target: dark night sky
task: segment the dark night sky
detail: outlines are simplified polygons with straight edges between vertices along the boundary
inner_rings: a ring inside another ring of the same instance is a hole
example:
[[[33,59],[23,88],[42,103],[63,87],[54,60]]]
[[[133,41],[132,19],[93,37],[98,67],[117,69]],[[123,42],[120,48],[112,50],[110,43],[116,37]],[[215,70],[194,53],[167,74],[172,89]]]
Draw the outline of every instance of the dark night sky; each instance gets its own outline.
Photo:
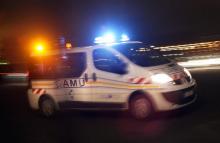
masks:
[[[12,45],[18,42],[24,44],[26,40],[36,37],[41,37],[53,38],[60,35],[64,35],[73,39],[80,43],[87,43],[93,40],[94,36],[98,34],[103,27],[111,27],[119,31],[126,31],[134,40],[141,40],[150,43],[170,43],[178,41],[181,42],[205,36],[216,35],[220,34],[220,0],[0,0],[0,42],[5,42],[9,39],[17,42],[10,42]]]

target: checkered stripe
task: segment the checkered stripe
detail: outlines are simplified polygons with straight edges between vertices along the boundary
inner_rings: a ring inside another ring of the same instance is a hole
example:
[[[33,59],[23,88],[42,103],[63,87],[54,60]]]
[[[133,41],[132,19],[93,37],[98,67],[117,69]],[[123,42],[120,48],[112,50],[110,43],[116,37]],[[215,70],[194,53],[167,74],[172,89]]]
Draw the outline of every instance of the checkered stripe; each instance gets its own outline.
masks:
[[[131,78],[130,77],[129,82],[136,84],[147,84],[151,83],[151,79],[150,78],[140,77],[134,77],[136,78]]]
[[[46,93],[46,90],[42,89],[32,89],[32,93],[37,95],[41,95]]]

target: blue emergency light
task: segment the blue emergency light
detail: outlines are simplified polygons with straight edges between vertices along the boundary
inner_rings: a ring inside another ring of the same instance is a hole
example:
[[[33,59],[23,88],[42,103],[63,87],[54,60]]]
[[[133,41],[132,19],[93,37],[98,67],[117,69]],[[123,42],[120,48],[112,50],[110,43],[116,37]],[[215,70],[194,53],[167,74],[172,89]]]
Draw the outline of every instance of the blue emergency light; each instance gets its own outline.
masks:
[[[94,43],[97,44],[107,44],[114,43],[119,41],[120,42],[125,42],[130,40],[128,36],[129,35],[123,34],[122,34],[119,40],[118,40],[114,34],[112,33],[106,33],[105,35],[101,36],[95,38]]]
[[[129,35],[123,34],[121,36],[121,40],[119,41],[124,42],[125,42],[130,40],[128,36]]]

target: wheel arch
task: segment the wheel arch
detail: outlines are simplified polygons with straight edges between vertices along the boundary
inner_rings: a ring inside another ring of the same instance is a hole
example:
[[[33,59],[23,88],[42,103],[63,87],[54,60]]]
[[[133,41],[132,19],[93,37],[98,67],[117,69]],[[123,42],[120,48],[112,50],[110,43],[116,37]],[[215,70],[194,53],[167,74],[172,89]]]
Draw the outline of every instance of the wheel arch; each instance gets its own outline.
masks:
[[[51,99],[55,104],[57,111],[59,108],[59,106],[55,99],[50,95],[48,94],[45,94],[41,95],[38,101],[38,105],[40,109],[40,106],[41,102],[45,99]]]
[[[154,101],[150,95],[151,94],[147,92],[142,90],[135,90],[137,91],[133,91],[129,96],[127,101],[128,105],[129,108],[129,105],[133,98],[137,96],[142,95],[146,97],[150,102],[153,109],[154,111],[155,109],[155,105]]]

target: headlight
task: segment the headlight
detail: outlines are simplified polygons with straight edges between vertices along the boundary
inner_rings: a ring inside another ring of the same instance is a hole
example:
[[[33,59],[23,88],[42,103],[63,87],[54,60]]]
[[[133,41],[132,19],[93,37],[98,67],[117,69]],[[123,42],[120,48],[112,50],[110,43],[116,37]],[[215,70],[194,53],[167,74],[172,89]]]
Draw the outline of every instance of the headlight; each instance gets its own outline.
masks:
[[[169,75],[165,74],[154,74],[156,75],[152,75],[151,78],[152,82],[154,83],[158,83],[162,84],[167,83],[173,81],[173,80]]]
[[[184,71],[188,77],[190,77],[191,80],[192,78],[192,77],[189,71],[185,68],[184,67]]]

